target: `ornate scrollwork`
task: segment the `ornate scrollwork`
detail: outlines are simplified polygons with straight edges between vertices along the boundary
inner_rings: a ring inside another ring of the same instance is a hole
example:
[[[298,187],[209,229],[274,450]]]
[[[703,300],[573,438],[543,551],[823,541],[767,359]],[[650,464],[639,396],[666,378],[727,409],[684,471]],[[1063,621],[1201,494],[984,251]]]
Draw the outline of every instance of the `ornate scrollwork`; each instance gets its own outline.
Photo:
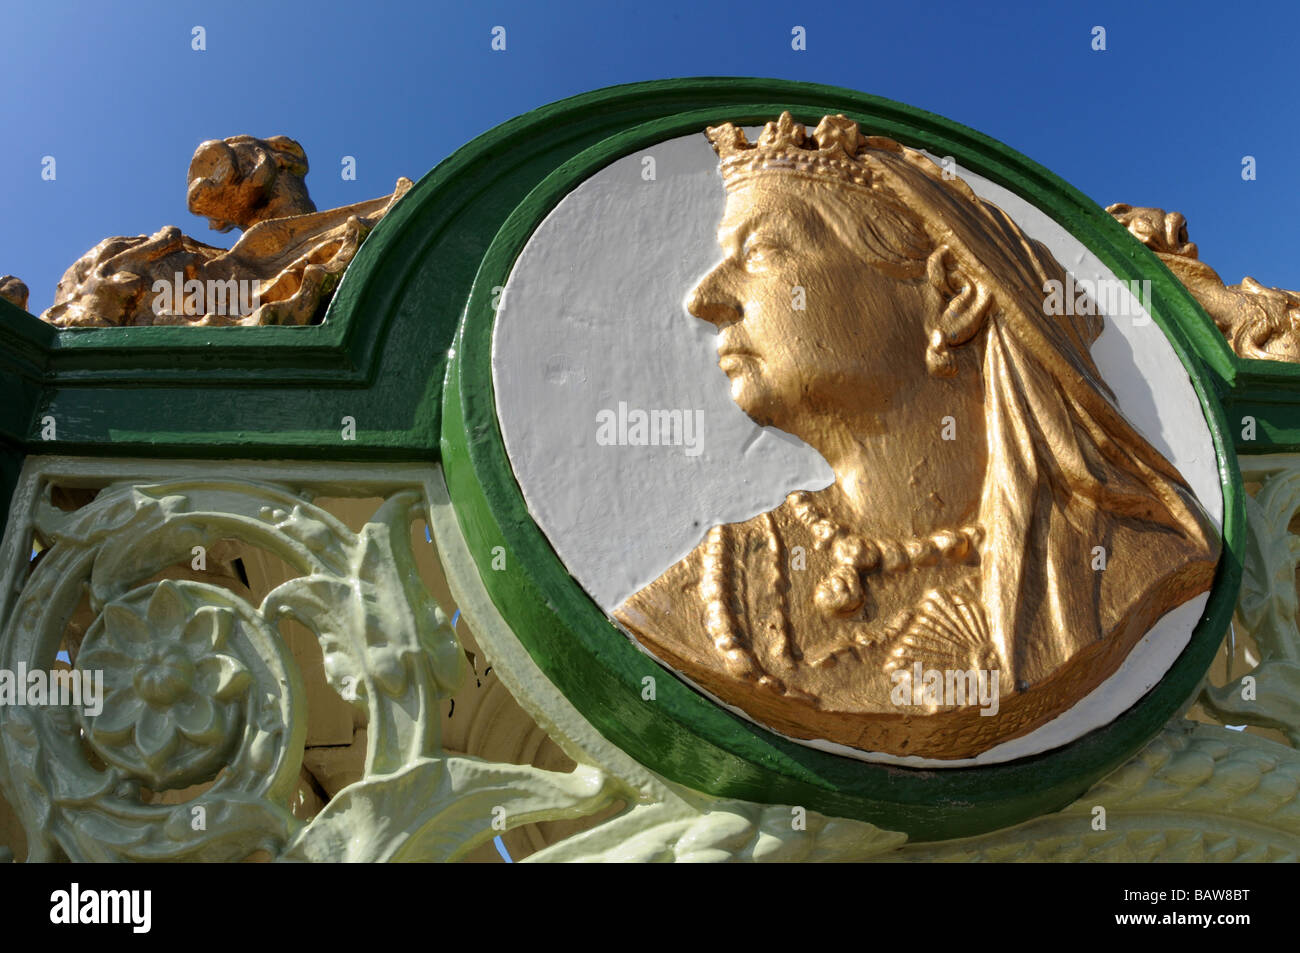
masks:
[[[1261,657],[1249,674],[1222,686],[1206,686],[1200,699],[1208,712],[1225,724],[1252,725],[1284,732],[1293,747],[1300,745],[1300,631],[1297,627],[1297,569],[1300,565],[1300,538],[1289,529],[1300,510],[1300,470],[1289,467],[1267,476],[1256,496],[1246,498],[1248,533],[1238,614],[1242,630],[1253,638]]]
[[[77,670],[103,677],[102,711],[64,707],[19,707],[5,710],[2,736],[10,802],[22,818],[29,838],[29,860],[241,859],[252,851],[284,841],[299,824],[286,807],[298,777],[305,723],[300,710],[301,678],[269,619],[234,593],[201,583],[168,581],[138,585],[170,565],[189,560],[192,549],[232,535],[273,547],[287,560],[329,568],[305,543],[303,536],[276,526],[257,511],[289,496],[278,488],[178,482],[169,484],[109,487],[90,505],[66,515],[44,500],[34,522],[47,547],[6,621],[0,652],[4,668],[52,669],[68,621],[85,592],[95,617],[76,659]],[[205,791],[181,805],[153,804],[145,793],[213,781]]]
[[[476,636],[517,698],[579,763],[602,764],[635,792],[621,813],[530,856],[527,861],[661,861],[678,862],[1020,860],[1071,862],[1076,861],[1288,860],[1300,855],[1300,755],[1292,748],[1264,738],[1178,717],[1142,751],[1062,811],[981,836],[937,843],[907,843],[907,836],[858,821],[823,817],[795,806],[763,805],[715,798],[683,789],[647,772],[599,737],[536,670],[476,582],[450,509],[434,501],[434,524],[450,581],[464,612],[471,613]],[[1258,593],[1279,592],[1279,620],[1289,609],[1288,650],[1260,645],[1267,659],[1292,657],[1300,643],[1295,636],[1295,572],[1300,543],[1284,529],[1300,503],[1300,490],[1290,511],[1253,518],[1241,607],[1248,618]],[[1296,730],[1296,717],[1276,705],[1264,704],[1257,717],[1287,721]],[[1290,560],[1270,567],[1260,557],[1270,547]],[[1096,826],[1097,806],[1109,811],[1109,825]]]
[[[1300,760],[1293,747],[1219,727],[1177,720],[1144,750],[1065,810],[1005,830],[961,841],[910,845],[903,834],[798,808],[713,798],[664,781],[606,742],[538,671],[483,591],[439,479],[426,472],[402,490],[383,480],[387,500],[358,533],[290,487],[248,478],[114,484],[72,514],[38,502],[33,522],[47,548],[8,610],[0,635],[0,667],[52,668],[68,620],[85,593],[96,616],[74,659],[78,672],[104,672],[103,710],[94,714],[69,707],[0,707],[0,783],[24,823],[31,860],[235,860],[260,849],[277,861],[456,860],[504,829],[539,821],[589,817],[621,801],[624,809],[529,856],[529,861],[685,861],[1019,859],[1284,859],[1300,854]],[[1222,720],[1298,731],[1291,678],[1300,646],[1293,584],[1300,548],[1286,527],[1300,505],[1300,472],[1280,469],[1247,507],[1252,529],[1239,617],[1260,648],[1257,699],[1243,702],[1237,684],[1204,690],[1202,703]],[[501,682],[578,766],[568,773],[447,753],[438,744],[439,701],[458,687],[465,660],[454,630],[415,572],[408,525],[415,514],[429,517],[453,591]],[[364,775],[340,790],[308,823],[290,813],[306,732],[302,679],[276,627],[288,615],[304,623],[321,643],[329,684],[366,714],[368,743]],[[182,580],[147,581],[199,547],[232,538],[272,551],[297,574],[255,605],[219,586]],[[209,784],[181,804],[153,803],[151,793]],[[1111,812],[1108,831],[1090,824],[1097,804]]]
[[[103,677],[102,709],[42,706],[0,708],[0,779],[27,832],[30,860],[239,860],[260,849],[275,859],[384,859],[396,856],[454,858],[492,836],[495,805],[512,805],[511,825],[600,809],[613,793],[602,771],[586,768],[571,776],[444,755],[438,748],[439,702],[460,681],[465,658],[447,618],[415,573],[408,528],[423,504],[418,489],[393,492],[359,534],[288,487],[259,482],[179,480],[164,483],[111,485],[81,510],[65,514],[43,499],[33,524],[47,546],[8,615],[0,642],[0,667],[51,670],[69,619],[86,592],[95,617],[75,658],[76,672]],[[368,718],[366,773],[305,824],[287,806],[299,778],[306,730],[302,678],[276,627],[283,617],[297,618],[315,633],[322,647],[328,682]],[[271,551],[298,573],[255,606],[222,587],[185,580],[143,581],[228,537]],[[205,784],[209,787],[179,804],[153,803],[150,793]],[[371,819],[368,837],[356,837],[362,813]]]
[[[244,605],[221,605],[225,591],[196,583],[165,581],[139,588],[107,605],[89,631],[78,656],[77,668],[90,676],[98,670],[105,677],[106,699],[100,714],[81,713],[80,726],[87,743],[100,758],[154,790],[193,785],[213,777],[240,745],[238,735],[245,727],[260,733],[264,722],[277,726],[281,720],[274,704],[276,683],[266,680],[253,691],[254,677],[231,644],[238,630],[251,626],[263,641],[269,634],[261,620]],[[256,738],[247,747],[262,753],[270,749],[262,738]],[[265,771],[272,765],[257,762],[252,767]]]

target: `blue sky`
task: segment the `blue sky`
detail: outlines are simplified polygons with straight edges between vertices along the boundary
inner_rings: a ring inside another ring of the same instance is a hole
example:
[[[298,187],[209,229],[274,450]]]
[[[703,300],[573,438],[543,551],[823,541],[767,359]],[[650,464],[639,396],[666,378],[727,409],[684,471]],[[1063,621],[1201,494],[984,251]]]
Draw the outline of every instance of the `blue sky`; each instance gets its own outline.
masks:
[[[215,234],[185,209],[185,172],[199,141],[239,134],[293,136],[304,145],[313,169],[306,181],[319,208],[332,207],[388,193],[399,174],[418,178],[468,139],[515,115],[578,92],[629,81],[692,75],[770,76],[848,86],[936,112],[998,138],[1051,169],[1103,205],[1118,200],[1184,212],[1202,256],[1229,284],[1248,274],[1267,284],[1300,289],[1293,222],[1298,209],[1295,39],[1300,18],[1292,4],[1124,2],[845,4],[754,2],[629,3],[251,2],[46,2],[6,7],[6,55],[1,62],[0,102],[9,145],[0,155],[0,273],[15,273],[31,287],[31,311],[48,307],[61,272],[104,236],[149,233],[171,223],[204,242],[228,246],[238,233]],[[342,155],[357,157],[357,181],[343,181],[338,173]],[[1091,30],[1099,24],[1108,32],[1105,52],[1091,50]],[[507,51],[492,52],[490,30],[506,26]],[[791,27],[806,27],[807,51],[791,50]],[[55,156],[57,179],[41,180],[42,156]],[[207,51],[191,50],[191,29],[205,27]],[[1245,155],[1257,158],[1257,180],[1242,181]]]

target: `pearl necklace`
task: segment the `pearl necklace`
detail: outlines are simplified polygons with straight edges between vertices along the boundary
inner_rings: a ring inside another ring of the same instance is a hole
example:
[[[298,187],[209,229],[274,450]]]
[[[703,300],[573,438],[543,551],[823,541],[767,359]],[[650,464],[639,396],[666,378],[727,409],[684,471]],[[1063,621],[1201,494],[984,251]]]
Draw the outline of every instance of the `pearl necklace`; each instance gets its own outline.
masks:
[[[735,579],[730,571],[728,526],[720,525],[712,528],[707,534],[703,549],[699,592],[706,608],[706,629],[727,671],[735,677],[756,681],[759,685],[780,693],[787,691],[780,679],[766,672],[754,649],[752,638],[739,625],[736,613],[743,610],[735,603]],[[769,615],[765,629],[775,640],[775,657],[793,664],[798,656],[793,647],[787,601],[789,582],[780,559],[776,524],[770,513],[762,518],[768,541],[765,551],[770,560],[769,578],[764,581],[775,598],[775,605]]]
[[[821,551],[830,549],[836,565],[818,585],[813,599],[820,611],[826,616],[851,616],[866,603],[862,577],[871,573],[896,573],[946,562],[962,563],[977,555],[983,539],[983,528],[977,523],[971,523],[954,530],[941,530],[926,536],[878,540],[868,539],[829,519],[817,508],[808,492],[800,491],[788,496],[793,512],[813,536],[815,550]]]

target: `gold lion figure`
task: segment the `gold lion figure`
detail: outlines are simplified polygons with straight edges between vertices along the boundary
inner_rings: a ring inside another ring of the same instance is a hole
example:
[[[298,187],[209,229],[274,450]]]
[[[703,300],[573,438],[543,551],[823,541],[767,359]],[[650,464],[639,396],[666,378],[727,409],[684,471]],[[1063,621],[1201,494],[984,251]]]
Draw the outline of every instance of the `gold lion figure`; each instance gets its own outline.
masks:
[[[283,135],[264,139],[239,136],[201,143],[189,167],[187,199],[190,212],[207,217],[212,228],[225,232],[236,226],[245,232],[229,250],[203,244],[170,225],[149,236],[106,238],[75,262],[59,281],[54,304],[39,317],[62,328],[152,325],[303,325],[317,321],[364,239],[413,184],[402,177],[391,195],[319,213],[303,182],[309,166],[302,146]]]

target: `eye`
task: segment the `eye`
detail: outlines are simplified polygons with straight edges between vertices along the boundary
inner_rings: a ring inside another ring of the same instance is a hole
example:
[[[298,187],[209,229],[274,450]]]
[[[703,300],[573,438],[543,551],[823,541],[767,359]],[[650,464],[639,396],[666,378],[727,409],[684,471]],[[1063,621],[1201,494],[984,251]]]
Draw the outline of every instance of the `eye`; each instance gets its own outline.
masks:
[[[742,252],[742,258],[746,267],[761,267],[772,262],[779,253],[779,248],[769,240],[758,236],[752,236],[745,243]]]

